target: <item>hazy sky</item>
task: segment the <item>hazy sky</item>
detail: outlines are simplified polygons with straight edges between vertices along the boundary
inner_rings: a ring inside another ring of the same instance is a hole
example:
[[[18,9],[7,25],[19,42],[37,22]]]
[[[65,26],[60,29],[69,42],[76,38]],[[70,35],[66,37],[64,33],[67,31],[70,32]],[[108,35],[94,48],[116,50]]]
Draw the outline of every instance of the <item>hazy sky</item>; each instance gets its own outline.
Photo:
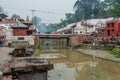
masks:
[[[54,22],[52,23],[59,22],[60,20],[60,19],[65,17],[65,13],[74,12],[73,7],[74,4],[76,0],[0,0],[0,5],[3,9],[6,13],[7,11],[8,16],[11,16],[13,14],[17,14],[21,16],[23,18],[24,18],[28,15],[31,19],[32,15],[32,13],[33,12],[29,11],[34,9],[37,10],[34,15],[35,15],[41,18],[43,22],[48,24],[49,23],[50,23]]]

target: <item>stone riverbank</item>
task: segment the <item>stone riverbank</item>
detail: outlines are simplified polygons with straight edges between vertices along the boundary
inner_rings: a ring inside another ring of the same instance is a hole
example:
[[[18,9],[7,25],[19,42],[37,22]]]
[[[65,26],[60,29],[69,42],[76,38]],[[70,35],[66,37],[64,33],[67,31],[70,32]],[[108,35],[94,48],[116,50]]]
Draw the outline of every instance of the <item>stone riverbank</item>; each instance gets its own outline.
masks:
[[[109,52],[104,50],[100,50],[86,49],[79,49],[81,48],[74,50],[83,54],[95,57],[101,58],[107,60],[118,62],[120,62],[120,58],[118,58],[114,56],[113,55],[108,53]]]

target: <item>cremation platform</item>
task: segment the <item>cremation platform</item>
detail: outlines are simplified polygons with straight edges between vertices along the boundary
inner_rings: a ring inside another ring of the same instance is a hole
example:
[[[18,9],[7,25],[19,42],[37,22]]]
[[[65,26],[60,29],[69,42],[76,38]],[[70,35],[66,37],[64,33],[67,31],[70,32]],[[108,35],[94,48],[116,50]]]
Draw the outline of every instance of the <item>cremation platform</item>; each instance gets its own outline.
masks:
[[[3,71],[3,80],[47,80],[47,72],[48,70],[52,70],[53,68],[53,63],[52,63],[49,61],[43,58],[41,59],[42,58],[28,57],[22,57],[18,58],[14,58],[10,61],[6,62],[3,66],[2,73]]]

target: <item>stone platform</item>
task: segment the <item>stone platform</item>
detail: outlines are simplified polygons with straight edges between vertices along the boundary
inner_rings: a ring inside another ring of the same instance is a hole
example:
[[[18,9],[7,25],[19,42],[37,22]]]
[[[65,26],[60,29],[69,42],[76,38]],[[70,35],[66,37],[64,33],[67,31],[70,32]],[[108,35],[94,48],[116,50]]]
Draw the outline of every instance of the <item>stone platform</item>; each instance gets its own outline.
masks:
[[[3,64],[5,65],[1,66],[3,67],[2,74],[3,72],[3,80],[47,80],[47,71],[53,69],[53,64],[49,61],[45,59],[43,59],[32,57],[23,57],[21,58],[12,58],[11,61],[9,61]]]

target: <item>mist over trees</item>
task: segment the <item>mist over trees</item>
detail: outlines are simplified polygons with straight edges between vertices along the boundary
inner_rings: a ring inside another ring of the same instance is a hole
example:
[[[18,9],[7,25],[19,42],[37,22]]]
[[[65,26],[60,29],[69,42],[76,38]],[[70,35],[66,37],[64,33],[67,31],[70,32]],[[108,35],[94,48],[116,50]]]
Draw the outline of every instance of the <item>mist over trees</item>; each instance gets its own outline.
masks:
[[[41,18],[40,18],[36,16],[35,15],[32,19],[32,21],[36,28],[37,28],[39,33],[46,33],[47,31],[46,25],[45,24],[41,22]]]
[[[61,23],[52,23],[47,25],[47,26],[43,23],[41,23],[41,19],[39,17],[35,16],[32,20],[33,24],[37,27],[40,32],[50,32],[48,33],[55,31],[60,28],[64,27],[69,24],[85,19],[84,20],[90,19],[101,18],[106,18],[110,17],[119,18],[120,16],[120,0],[103,0],[105,1],[97,0],[76,0],[76,1],[73,6],[74,12],[75,13],[66,13],[65,15],[65,19],[61,19],[60,22]],[[0,8],[0,12],[3,12],[3,8],[1,6]],[[43,29],[42,30],[42,31],[39,30]]]
[[[2,7],[0,5],[0,13],[3,13],[4,12]]]
[[[110,17],[119,18],[120,16],[120,0],[103,0],[105,1],[97,0],[76,0],[76,1],[73,6],[74,12],[75,13],[66,13],[65,17],[66,15],[65,19],[61,19],[61,22],[59,23],[51,24],[46,27],[50,27],[48,28],[52,30],[50,31],[55,31],[60,28],[64,27],[69,24],[72,23],[85,19],[84,20],[90,19],[101,18],[106,18]]]

